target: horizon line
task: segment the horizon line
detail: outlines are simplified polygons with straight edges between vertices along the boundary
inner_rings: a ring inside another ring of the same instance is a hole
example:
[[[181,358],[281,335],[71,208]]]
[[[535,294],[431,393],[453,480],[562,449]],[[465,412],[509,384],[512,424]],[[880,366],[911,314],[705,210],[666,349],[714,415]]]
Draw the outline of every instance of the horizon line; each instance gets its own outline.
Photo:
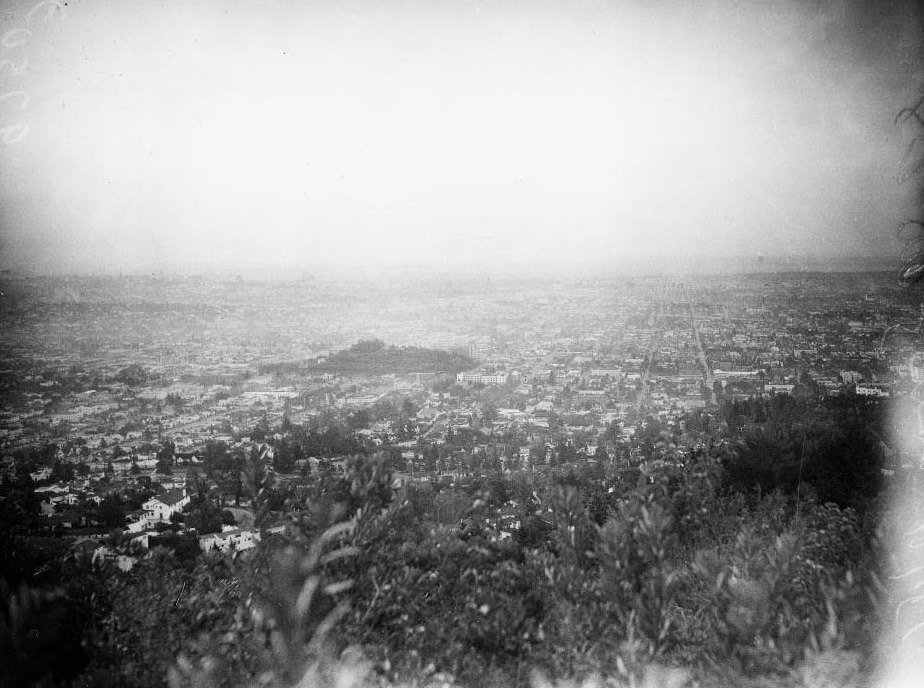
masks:
[[[706,275],[802,272],[838,273],[845,272],[890,272],[901,267],[898,258],[887,256],[748,256],[744,257],[715,257],[693,260],[649,257],[609,264],[588,261],[536,262],[509,262],[505,265],[462,263],[427,264],[397,263],[363,266],[348,263],[319,265],[280,265],[266,264],[240,265],[217,265],[199,264],[144,268],[92,268],[80,271],[63,269],[41,270],[30,268],[0,268],[0,279],[80,278],[183,278],[198,277],[255,279],[259,281],[295,281],[308,279],[392,277],[525,276],[534,277],[572,273],[572,277],[598,277],[607,275],[633,277],[676,275]]]

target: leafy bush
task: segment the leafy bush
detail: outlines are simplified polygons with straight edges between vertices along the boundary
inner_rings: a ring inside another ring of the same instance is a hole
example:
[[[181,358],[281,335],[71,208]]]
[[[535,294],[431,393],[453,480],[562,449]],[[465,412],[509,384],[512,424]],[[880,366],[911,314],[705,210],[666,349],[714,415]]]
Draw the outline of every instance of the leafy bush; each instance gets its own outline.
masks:
[[[607,609],[617,626],[632,635],[644,640],[646,655],[656,657],[667,647],[674,622],[672,612],[680,580],[680,573],[668,563],[668,553],[677,538],[672,531],[673,517],[664,506],[649,495],[646,499],[636,498],[623,503],[615,514],[601,529],[597,550],[604,592],[611,601]]]
[[[268,686],[358,684],[368,672],[365,663],[357,657],[346,663],[338,661],[338,648],[330,632],[351,610],[345,594],[354,586],[355,578],[369,562],[360,560],[361,552],[386,533],[397,509],[389,509],[393,494],[381,457],[357,457],[349,463],[344,477],[317,489],[328,490],[326,500],[314,500],[305,510],[293,511],[288,535],[267,541],[243,572],[247,595],[237,599],[231,614],[218,628],[200,638],[195,648],[187,647],[170,671],[170,687],[238,685],[242,675],[251,676],[253,685]],[[258,485],[266,480],[252,472],[248,482]],[[258,491],[254,501],[260,509],[261,496]]]
[[[20,685],[51,686],[58,682],[72,680],[84,669],[87,659],[80,642],[78,609],[62,589],[49,589],[33,588],[22,582],[17,589],[10,589],[5,580],[0,579],[0,654],[4,658],[0,665],[0,685]]]
[[[771,539],[747,529],[739,534],[733,550],[722,558],[714,553],[700,555],[693,565],[707,591],[708,655],[715,666],[729,666],[747,675],[764,674],[789,674],[813,652],[857,650],[874,638],[875,617],[871,603],[872,586],[869,580],[859,581],[850,569],[840,577],[835,573],[820,574],[813,557],[819,550],[816,539],[810,539],[807,546],[797,533],[788,532]]]

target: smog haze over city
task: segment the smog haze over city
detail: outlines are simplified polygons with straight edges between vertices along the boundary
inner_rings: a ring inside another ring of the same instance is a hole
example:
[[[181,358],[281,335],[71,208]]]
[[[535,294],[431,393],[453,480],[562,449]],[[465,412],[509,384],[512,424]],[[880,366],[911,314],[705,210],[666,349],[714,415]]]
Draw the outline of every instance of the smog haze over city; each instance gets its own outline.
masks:
[[[909,215],[909,189],[899,183],[907,138],[893,120],[913,100],[921,72],[920,14],[914,2],[602,2],[218,2],[84,1],[61,4],[10,1],[0,15],[4,32],[0,221],[1,267],[36,274],[221,272],[318,273],[333,269],[478,268],[485,270],[573,267],[632,269],[632,265],[725,268],[764,257],[788,263],[850,257],[891,258],[899,252],[894,226]]]
[[[924,12],[916,1],[457,0],[333,1],[7,0],[0,16],[0,686],[147,688],[221,686],[381,688],[841,687],[924,686],[924,540]]]

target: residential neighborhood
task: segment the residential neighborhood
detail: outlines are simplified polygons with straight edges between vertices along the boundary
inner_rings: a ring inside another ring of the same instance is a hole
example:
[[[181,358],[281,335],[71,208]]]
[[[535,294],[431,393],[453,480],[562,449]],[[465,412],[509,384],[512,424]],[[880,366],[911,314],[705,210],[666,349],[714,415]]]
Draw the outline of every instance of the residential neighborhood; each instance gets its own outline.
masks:
[[[129,538],[174,531],[197,537],[202,551],[250,548],[272,521],[257,526],[242,472],[250,464],[272,473],[280,498],[306,488],[321,475],[342,470],[350,455],[385,454],[400,484],[424,481],[462,481],[494,471],[542,471],[574,461],[632,466],[651,459],[650,438],[667,431],[681,454],[728,424],[728,404],[778,396],[875,398],[895,402],[892,429],[880,439],[891,470],[917,462],[920,454],[910,395],[920,370],[921,308],[882,274],[767,273],[755,279],[710,276],[555,282],[529,278],[501,284],[473,279],[436,287],[436,299],[420,300],[400,285],[297,282],[273,285],[273,299],[264,283],[226,283],[199,278],[19,280],[7,285],[22,298],[7,317],[18,325],[1,333],[5,356],[0,432],[4,484],[27,471],[41,515],[30,527],[38,532],[106,539],[118,528]],[[167,306],[163,295],[175,293],[184,306]],[[346,298],[359,288],[369,293],[362,303]]]

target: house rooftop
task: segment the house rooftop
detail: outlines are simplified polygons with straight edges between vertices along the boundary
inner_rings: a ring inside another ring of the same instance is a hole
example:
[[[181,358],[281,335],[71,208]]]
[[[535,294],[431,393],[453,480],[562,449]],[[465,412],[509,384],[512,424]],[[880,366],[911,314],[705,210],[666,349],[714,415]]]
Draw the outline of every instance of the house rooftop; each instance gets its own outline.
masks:
[[[185,490],[176,488],[168,490],[157,495],[154,498],[169,506],[172,506],[178,503],[185,498]]]

